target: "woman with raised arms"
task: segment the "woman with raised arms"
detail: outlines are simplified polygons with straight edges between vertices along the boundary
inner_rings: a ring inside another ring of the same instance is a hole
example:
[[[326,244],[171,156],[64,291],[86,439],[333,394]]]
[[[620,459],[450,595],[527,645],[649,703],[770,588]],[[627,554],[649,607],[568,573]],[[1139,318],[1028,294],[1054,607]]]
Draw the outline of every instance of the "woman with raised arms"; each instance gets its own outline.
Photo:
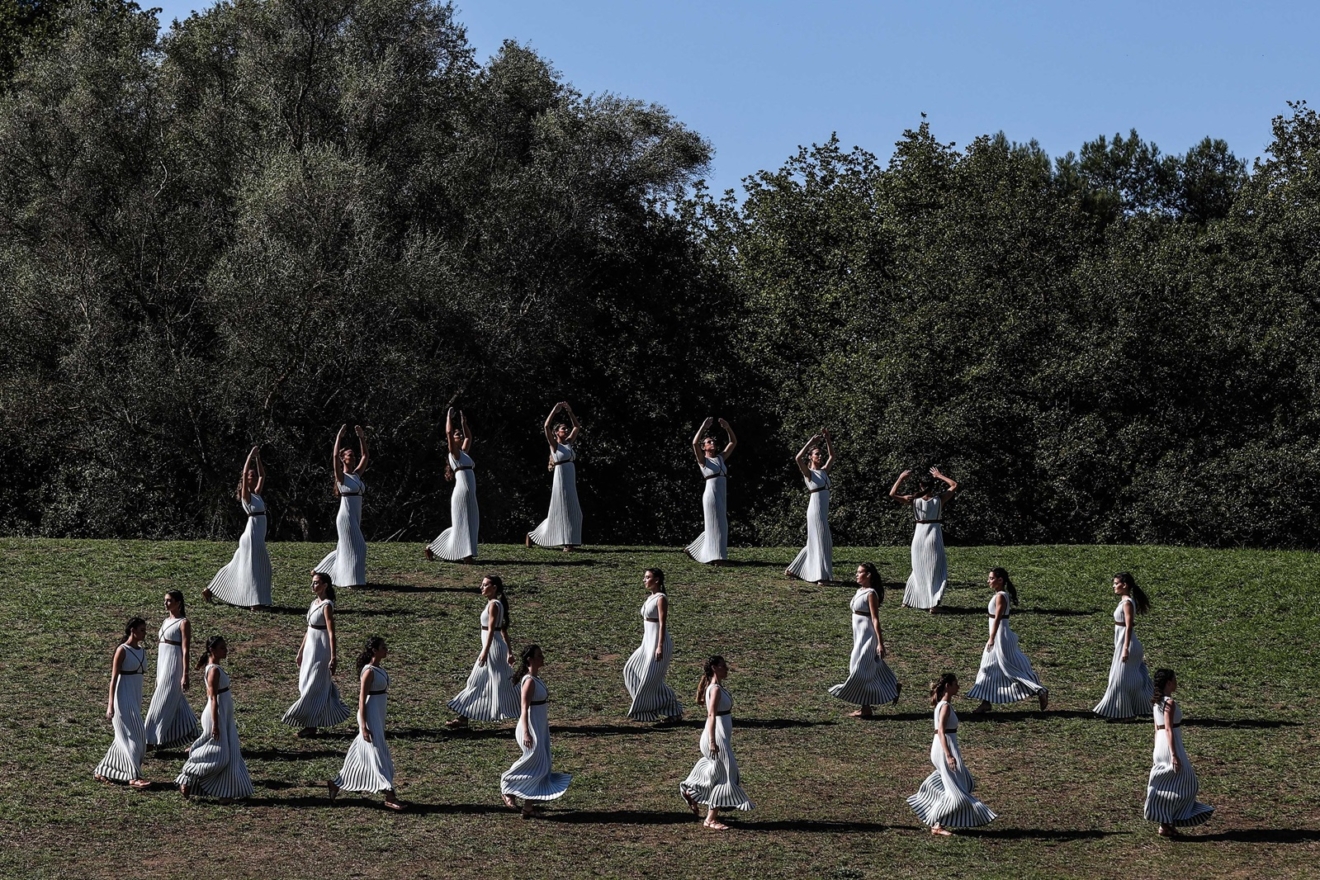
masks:
[[[532,543],[545,547],[560,547],[566,552],[582,544],[582,514],[578,499],[575,478],[576,453],[573,447],[579,437],[581,425],[567,401],[561,401],[553,408],[544,425],[544,435],[549,447],[549,468],[554,474],[548,515],[534,530],[528,533],[525,544],[530,548]],[[555,420],[561,410],[565,413],[570,423]]]
[[[267,512],[262,496],[265,486],[266,473],[260,455],[259,445],[250,450],[241,472],[236,494],[247,516],[246,526],[231,561],[218,572],[203,593],[203,599],[257,610],[272,605],[272,566],[266,545],[267,523]]]
[[[342,442],[348,427],[345,423],[336,435],[332,457],[335,492],[340,501],[336,519],[337,539],[336,549],[327,554],[312,571],[327,574],[331,582],[340,586],[352,588],[367,585],[366,570],[367,546],[360,526],[365,486],[362,476],[369,464],[369,450],[364,429],[360,425],[353,428],[360,444],[355,461],[353,449]]]
[[[942,521],[945,507],[958,490],[958,484],[935,467],[930,467],[929,476],[920,477],[915,494],[899,494],[900,486],[913,473],[906,469],[898,476],[889,493],[890,497],[913,508],[916,524],[911,547],[911,574],[908,579],[902,603],[904,607],[927,609],[933,614],[940,604],[947,585],[947,563],[942,532]],[[934,479],[945,484],[943,491],[935,492]]]
[[[456,410],[451,406],[446,417],[446,434],[448,445],[446,479],[455,483],[451,497],[451,526],[440,534],[425,550],[427,558],[471,564],[478,554],[479,511],[477,502],[473,460],[468,454],[472,445],[473,437],[465,416],[459,411],[457,424],[455,418]]]
[[[722,451],[718,451],[718,445],[710,430],[715,421],[714,417],[707,417],[693,438],[692,449],[705,483],[702,502],[704,523],[704,532],[686,548],[686,552],[698,563],[719,565],[724,564],[728,558],[727,490],[727,461],[736,449],[737,440],[731,425],[723,418],[717,420],[729,439]]]
[[[826,583],[832,580],[832,538],[828,522],[830,495],[830,482],[829,473],[836,459],[828,431],[822,430],[820,434],[814,435],[795,457],[795,463],[802,474],[809,494],[807,517],[807,543],[785,571],[787,576],[817,583]]]

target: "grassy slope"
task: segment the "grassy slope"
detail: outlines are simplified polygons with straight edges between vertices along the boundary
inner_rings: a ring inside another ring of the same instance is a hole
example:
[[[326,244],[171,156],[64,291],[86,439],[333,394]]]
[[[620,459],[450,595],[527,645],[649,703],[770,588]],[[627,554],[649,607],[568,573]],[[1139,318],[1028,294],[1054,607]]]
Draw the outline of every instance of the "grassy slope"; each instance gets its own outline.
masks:
[[[346,659],[367,635],[384,634],[392,644],[390,730],[401,795],[417,808],[400,817],[352,797],[331,808],[322,795],[351,737],[349,724],[318,740],[298,741],[278,720],[297,692],[293,658],[303,627],[307,571],[324,546],[274,544],[277,613],[258,614],[191,601],[233,550],[229,545],[0,540],[0,875],[118,876],[144,868],[152,876],[338,876],[545,875],[634,877],[683,873],[850,878],[926,874],[1032,876],[1306,873],[1320,850],[1320,799],[1309,725],[1320,693],[1316,642],[1320,561],[1313,554],[1111,547],[952,548],[948,616],[901,610],[892,591],[881,614],[904,699],[872,723],[852,721],[826,688],[844,678],[850,644],[847,588],[788,583],[781,575],[789,550],[736,551],[737,567],[701,568],[670,549],[597,548],[575,555],[490,545],[478,569],[424,563],[418,546],[373,545],[369,571],[378,588],[341,595],[339,620]],[[144,613],[154,636],[163,589],[184,588],[196,635],[226,634],[240,730],[258,796],[247,807],[183,801],[163,785],[177,773],[180,755],[148,759],[145,770],[161,789],[143,794],[94,782],[90,773],[112,738],[103,714],[109,656],[125,617]],[[970,686],[985,636],[985,570],[998,563],[1011,570],[1024,603],[1013,624],[1053,697],[1050,714],[1006,710],[978,720],[963,699],[963,752],[998,822],[951,840],[932,840],[903,802],[927,773],[931,725],[923,690],[932,673],[952,669]],[[668,569],[677,657],[669,679],[688,703],[704,654],[719,650],[732,660],[736,750],[756,811],[735,816],[736,830],[715,836],[691,822],[675,789],[695,759],[700,713],[674,729],[630,724],[620,669],[640,638],[641,568],[654,563]],[[525,823],[499,806],[498,777],[517,754],[509,724],[449,734],[440,728],[478,648],[476,583],[485,570],[501,572],[512,587],[515,648],[534,638],[546,649],[556,767],[574,773],[574,784],[543,821]],[[1183,844],[1159,840],[1140,814],[1152,738],[1150,724],[1103,724],[1087,712],[1103,691],[1111,650],[1109,577],[1119,568],[1133,569],[1156,605],[1138,624],[1149,662],[1179,670],[1188,748],[1216,817]],[[906,548],[836,550],[836,572],[875,558],[893,589],[906,575]]]

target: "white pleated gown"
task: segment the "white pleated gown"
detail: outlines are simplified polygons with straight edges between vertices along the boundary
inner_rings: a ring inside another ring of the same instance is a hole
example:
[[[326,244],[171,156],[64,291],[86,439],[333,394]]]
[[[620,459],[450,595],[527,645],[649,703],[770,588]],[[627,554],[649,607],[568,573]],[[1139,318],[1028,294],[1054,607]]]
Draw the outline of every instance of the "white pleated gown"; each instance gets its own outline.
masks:
[[[167,617],[158,631],[158,660],[156,685],[145,720],[145,743],[152,746],[169,747],[192,741],[198,734],[198,721],[186,698],[182,685],[183,664],[181,628],[185,618]]]
[[[995,640],[991,648],[984,650],[974,686],[967,693],[968,697],[996,704],[1007,704],[1030,698],[1048,690],[1041,684],[1028,659],[1022,652],[1016,635],[1011,628],[1008,612],[999,625]],[[1003,595],[1004,606],[1009,608],[1010,596],[1004,591],[992,597],[988,606],[989,626],[993,628],[996,597]]]
[[[1166,734],[1162,727],[1164,723],[1164,701],[1153,706],[1154,721],[1156,726],[1152,768],[1150,772],[1144,814],[1145,820],[1183,827],[1200,825],[1213,815],[1214,807],[1198,802],[1199,782],[1183,746],[1181,730],[1182,717],[1181,708],[1175,703],[1173,708],[1174,744],[1181,766],[1180,771],[1174,771]]]
[[[442,532],[428,547],[437,558],[453,562],[478,556],[479,511],[477,502],[473,460],[461,450],[457,460],[450,454],[449,464],[454,476],[454,487],[451,497],[451,527]]]
[[[625,685],[632,699],[627,715],[635,721],[651,722],[682,715],[683,709],[673,690],[665,683],[673,652],[672,638],[666,627],[661,660],[656,661],[654,656],[659,640],[660,627],[658,605],[662,594],[654,593],[649,596],[641,608],[644,630],[642,643],[627,660],[623,671]]]
[[[848,678],[845,682],[829,688],[832,695],[852,704],[863,706],[873,706],[893,702],[898,694],[898,683],[892,671],[877,654],[878,638],[870,618],[869,597],[877,592],[869,587],[858,588],[850,603],[853,639]]]
[[[281,722],[296,727],[331,727],[348,719],[353,713],[341,700],[340,693],[329,668],[330,654],[329,634],[325,622],[325,608],[334,608],[334,603],[328,600],[313,600],[307,614],[308,629],[302,652],[302,659],[299,671],[299,698],[286,712]]]
[[[817,469],[809,469],[810,475],[804,478],[810,497],[807,513],[807,542],[788,568],[789,572],[805,581],[817,582],[832,580],[832,537],[828,523],[830,492],[830,481],[827,473]]]
[[[1125,595],[1120,601],[1114,613],[1115,628],[1113,653],[1106,692],[1100,702],[1093,708],[1093,712],[1107,718],[1122,719],[1140,716],[1150,708],[1153,686],[1144,658],[1143,646],[1134,633],[1131,639],[1128,659],[1125,663],[1122,658],[1125,630],[1124,603],[1130,603],[1132,616],[1136,619],[1135,602]]]
[[[232,560],[216,574],[208,587],[214,601],[242,607],[272,605],[272,567],[266,544],[267,518],[264,500],[254,493],[248,501],[241,502],[247,516],[247,523]]]
[[[702,499],[704,532],[686,547],[686,552],[698,563],[728,560],[727,492],[727,468],[720,454],[712,458],[707,456],[699,467],[706,483]]]
[[[255,791],[242,756],[228,675],[223,668],[219,668],[216,699],[219,718],[219,737],[212,736],[215,729],[209,704],[202,710],[202,731],[189,750],[188,756],[175,783],[188,786],[191,792],[218,798],[247,798]],[[203,672],[203,682],[212,666],[208,665]]]
[[[578,499],[575,480],[575,453],[570,445],[559,443],[553,455],[555,463],[550,505],[547,517],[530,534],[531,540],[539,546],[549,547],[576,546],[582,544],[582,514]]]
[[[501,793],[531,800],[550,800],[563,796],[571,781],[571,774],[552,771],[551,765],[549,729],[546,708],[548,693],[543,683],[533,676],[533,689],[527,719],[521,718],[515,730],[515,738],[522,751],[521,757],[501,776]],[[524,745],[524,739],[529,728],[532,739],[531,748]]]
[[[932,826],[937,824],[950,828],[967,828],[983,826],[997,818],[995,813],[971,793],[975,790],[975,781],[964,765],[957,739],[958,717],[951,705],[946,720],[945,737],[956,764],[956,769],[951,771],[941,747],[938,732],[938,715],[940,706],[948,704],[946,699],[935,706],[935,735],[932,741],[930,757],[934,770],[922,783],[917,793],[907,798],[907,802],[925,825]]]
[[[145,748],[145,733],[141,706],[143,694],[143,679],[145,671],[145,648],[125,645],[113,701],[113,720],[114,741],[93,773],[108,779],[129,782],[142,777],[141,766]]]
[[[911,572],[906,585],[903,602],[903,606],[921,609],[929,609],[940,604],[947,585],[947,562],[942,533],[942,500],[938,496],[928,499],[914,498],[912,504],[917,522],[911,546]]]
[[[364,719],[371,736],[371,743],[364,740],[360,731],[351,744],[341,769],[333,783],[344,792],[374,793],[393,790],[394,766],[385,736],[385,722],[389,681],[388,673],[383,669],[373,666],[364,707]]]
[[[490,603],[481,613],[481,639],[478,646],[484,645],[485,633],[493,626],[494,632],[485,664],[474,662],[465,689],[448,703],[449,708],[459,715],[475,721],[494,722],[518,717],[521,709],[519,694],[511,679],[513,672],[509,659],[509,650],[502,631],[502,606],[496,601],[494,620],[491,620]]]
[[[681,793],[695,802],[719,809],[751,810],[755,807],[741,787],[740,773],[736,758],[731,746],[731,715],[732,699],[728,691],[718,684],[712,683],[708,686],[720,689],[716,704],[717,714],[714,726],[715,744],[719,750],[712,756],[709,729],[704,724],[699,744],[701,756],[686,779],[680,785]]]
[[[340,503],[336,519],[337,539],[336,549],[327,554],[316,567],[317,572],[328,574],[334,586],[343,587],[363,586],[367,583],[366,575],[367,546],[360,527],[365,482],[358,476],[349,472],[338,486],[340,497]]]

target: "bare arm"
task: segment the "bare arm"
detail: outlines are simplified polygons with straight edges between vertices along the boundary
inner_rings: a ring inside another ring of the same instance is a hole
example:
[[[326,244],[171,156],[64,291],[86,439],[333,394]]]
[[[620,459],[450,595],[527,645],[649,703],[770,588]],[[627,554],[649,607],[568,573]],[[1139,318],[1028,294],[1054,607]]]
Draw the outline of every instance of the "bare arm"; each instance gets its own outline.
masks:
[[[879,622],[878,609],[879,601],[876,593],[873,590],[868,597],[868,603],[870,616],[873,627],[877,637],[877,653],[879,657],[883,659],[887,654],[882,630]]]
[[[180,633],[182,660],[182,674],[181,687],[186,690],[190,683],[190,672],[191,668],[190,659],[191,626],[189,620],[185,617],[180,626]]]
[[[832,438],[827,430],[822,429],[821,435],[825,441],[827,456],[826,461],[821,469],[828,473],[833,465],[835,458],[835,454],[832,445]]]
[[[354,429],[359,442],[359,461],[355,470],[356,474],[361,475],[367,469],[369,462],[369,450],[365,430],[359,425]]]
[[[951,499],[958,489],[957,482],[946,476],[936,467],[931,467],[929,473],[934,477],[945,483],[947,488],[944,492],[940,494],[941,501],[947,501]]]
[[[532,748],[533,740],[531,732],[530,711],[531,698],[534,686],[532,678],[530,674],[523,679],[521,690],[521,715],[520,724],[524,729],[523,744],[525,748]]]
[[[371,664],[367,664],[363,669],[360,678],[359,696],[357,716],[360,735],[364,741],[368,743],[372,742],[370,727],[366,723],[365,706],[370,682],[374,672]]]
[[[662,661],[667,628],[667,597],[662,593],[657,603],[658,624],[659,628],[658,640],[654,655],[654,661],[658,662]]]
[[[120,676],[124,654],[124,646],[120,645],[115,651],[112,657],[112,666],[107,705],[106,714],[107,719],[113,719],[114,715],[114,698]]]
[[[497,628],[494,624],[498,614],[501,616],[502,607],[497,600],[491,600],[487,607],[487,617],[491,623],[487,628],[483,638],[483,646],[478,658],[479,665],[485,665],[493,638]]]
[[[729,422],[720,417],[719,423],[726,433],[728,437],[728,441],[722,455],[726,461],[732,455],[736,448],[738,442],[734,431]]]
[[[900,473],[889,492],[890,497],[906,505],[911,505],[913,496],[909,495],[901,495],[898,491],[901,485],[911,474],[911,470],[905,470]]]
[[[813,435],[794,458],[796,465],[805,478],[810,478],[810,470],[807,464],[806,459],[807,453],[819,438],[819,435]]]
[[[543,432],[550,449],[552,456],[557,447],[557,441],[553,430],[554,420],[559,410],[567,405],[563,402],[559,402],[553,407],[544,424],[543,428]]]
[[[701,424],[697,430],[692,440],[692,448],[696,461],[700,466],[704,466],[705,458],[701,445],[703,436],[714,422],[714,417],[707,417]]]
[[[1174,704],[1173,699],[1166,699],[1163,712],[1164,728],[1168,746],[1171,756],[1172,763],[1175,773],[1180,772],[1181,763],[1175,747],[1175,740],[1173,732]]]
[[[461,444],[455,441],[453,437],[454,424],[453,424],[455,409],[451,406],[446,414],[445,431],[447,446],[449,455],[457,459],[462,448]]]
[[[474,438],[467,419],[465,413],[460,411],[459,415],[464,438],[462,445],[462,451],[471,451]]]
[[[1124,663],[1128,661],[1134,621],[1133,602],[1126,600],[1122,602],[1125,621],[1125,628],[1123,648],[1121,658]]]
[[[946,760],[951,770],[956,770],[957,764],[956,760],[948,744],[946,732],[946,727],[950,705],[946,703],[939,708],[937,715],[937,736]]]
[[[213,733],[213,739],[218,739],[221,733],[218,712],[218,684],[219,668],[214,666],[207,671],[206,682],[208,697],[208,708],[211,714]]]
[[[993,647],[1002,619],[1006,616],[1007,610],[1007,599],[1004,593],[1001,592],[996,594],[995,601],[996,601],[995,612],[992,622],[989,637],[985,647],[988,650]]]
[[[257,452],[257,448],[255,445],[250,451],[240,472],[238,492],[238,496],[242,501],[246,502],[250,500],[250,493],[246,485],[246,474],[248,470],[252,465]]]
[[[255,493],[259,495],[264,492],[266,475],[263,462],[260,453],[260,445],[253,447],[254,459],[258,474],[258,480],[255,489]]]
[[[333,445],[332,454],[332,474],[334,478],[336,496],[339,496],[339,486],[342,481],[343,470],[339,455],[343,437],[349,426],[345,423],[338,431]]]
[[[581,429],[581,424],[568,403],[564,401],[563,406],[571,422],[571,429],[567,441],[570,445],[576,443]]]
[[[337,645],[336,632],[332,605],[328,603],[324,605],[323,614],[328,636],[330,651],[329,668],[332,674],[336,671],[337,659]]]
[[[712,756],[718,755],[718,747],[715,735],[715,724],[717,712],[719,685],[713,681],[707,687],[706,697],[707,719],[706,730]]]

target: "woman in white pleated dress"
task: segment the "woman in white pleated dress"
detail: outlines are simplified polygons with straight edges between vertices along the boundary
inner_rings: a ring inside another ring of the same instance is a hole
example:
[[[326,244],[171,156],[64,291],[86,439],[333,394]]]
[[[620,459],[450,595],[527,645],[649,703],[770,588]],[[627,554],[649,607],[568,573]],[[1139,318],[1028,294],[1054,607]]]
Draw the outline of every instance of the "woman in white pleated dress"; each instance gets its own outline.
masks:
[[[975,683],[967,696],[982,701],[972,714],[979,714],[990,711],[992,704],[1007,704],[1034,697],[1038,699],[1041,712],[1047,709],[1049,692],[1040,682],[1028,659],[1020,649],[1018,640],[1010,625],[1011,605],[1017,603],[1017,592],[1006,570],[998,567],[989,572],[988,583],[994,593],[987,607],[989,632]]]
[[[222,637],[214,636],[207,640],[205,655],[197,662],[198,669],[203,668],[207,692],[207,703],[202,713],[202,731],[188,751],[188,757],[175,781],[185,799],[198,793],[217,798],[223,803],[252,796],[254,790],[241,750],[228,674],[220,664],[228,655],[227,645]]]
[[[359,444],[356,462],[351,448],[341,443],[348,426],[344,424],[336,436],[332,458],[336,494],[340,500],[336,521],[337,537],[336,549],[327,554],[312,571],[328,574],[332,583],[351,588],[367,585],[366,570],[367,548],[360,525],[365,484],[362,477],[369,464],[369,451],[364,429],[360,425],[354,428]]]
[[[519,685],[521,705],[520,717],[515,732],[515,738],[522,751],[521,757],[501,776],[501,793],[504,804],[518,810],[518,798],[524,799],[521,809],[522,818],[530,818],[540,812],[536,802],[556,799],[565,793],[571,781],[571,774],[553,771],[551,765],[549,728],[546,708],[548,691],[537,675],[544,664],[544,656],[538,645],[528,645],[521,654],[521,664],[514,677]]]
[[[680,793],[695,816],[699,814],[699,805],[707,805],[707,815],[703,824],[708,829],[722,831],[729,827],[719,820],[719,811],[723,809],[751,810],[754,806],[741,786],[740,770],[731,745],[732,721],[731,717],[732,697],[722,685],[729,672],[727,663],[721,655],[711,655],[703,666],[703,675],[697,691],[697,701],[706,707],[707,717],[699,743],[700,757],[687,778],[680,785]]]
[[[299,668],[299,698],[285,713],[281,723],[299,728],[298,737],[314,736],[318,728],[334,726],[348,719],[352,712],[342,701],[339,690],[333,679],[337,664],[337,643],[334,614],[335,589],[326,573],[316,572],[312,577],[312,589],[315,595],[306,614],[307,626],[295,660]]]
[[[502,577],[489,575],[482,579],[480,591],[485,603],[480,619],[481,631],[481,650],[470,672],[465,689],[448,703],[449,708],[458,713],[458,717],[447,722],[445,727],[454,728],[466,727],[470,720],[493,722],[519,717],[520,708],[519,695],[513,683],[508,644],[509,606]]]
[[[1183,745],[1181,729],[1183,713],[1172,697],[1177,688],[1176,676],[1172,670],[1160,669],[1154,673],[1152,704],[1155,735],[1152,768],[1150,772],[1144,814],[1145,820],[1159,822],[1158,833],[1166,837],[1177,836],[1177,828],[1200,825],[1212,817],[1214,807],[1197,802],[1199,783]]]
[[[559,547],[567,552],[582,543],[582,514],[578,499],[575,476],[576,454],[574,448],[580,433],[581,425],[567,402],[561,401],[553,408],[544,425],[544,435],[549,447],[549,468],[554,474],[548,515],[534,530],[528,533],[525,543],[529,549],[532,543],[545,547]],[[556,422],[556,416],[562,410],[571,423]]]
[[[811,438],[795,458],[795,462],[803,476],[810,498],[807,513],[807,543],[784,572],[787,576],[817,583],[826,583],[832,580],[832,538],[828,522],[830,493],[829,474],[835,459],[831,438],[826,430]],[[819,445],[824,442],[824,453]]]
[[[465,415],[458,413],[459,423],[455,424],[455,409],[450,407],[446,420],[446,433],[448,445],[446,479],[455,483],[451,497],[451,526],[440,534],[425,550],[428,560],[440,559],[467,564],[473,563],[478,553],[479,514],[474,473],[474,463],[469,454],[473,440]]]
[[[113,724],[114,740],[104,757],[94,770],[94,777],[101,782],[117,781],[125,782],[135,789],[147,789],[151,784],[142,777],[141,766],[145,750],[145,733],[141,706],[143,694],[143,679],[146,669],[144,643],[147,625],[142,617],[133,617],[126,624],[123,640],[113,653],[106,717]]]
[[[673,654],[673,645],[668,626],[668,602],[664,584],[664,572],[657,568],[649,568],[644,571],[643,584],[649,594],[640,611],[644,626],[643,641],[626,662],[623,673],[625,685],[631,697],[628,717],[635,721],[650,722],[662,720],[671,723],[681,720],[683,709],[674,692],[665,682]]]
[[[852,713],[851,717],[868,718],[873,717],[872,706],[898,702],[901,686],[883,659],[887,654],[883,633],[879,623],[878,610],[884,596],[884,587],[874,563],[867,562],[860,564],[855,575],[858,588],[850,603],[853,639],[848,678],[845,682],[830,688],[831,695],[861,707]]]
[[[164,595],[167,615],[158,632],[158,668],[156,684],[145,720],[145,743],[150,746],[166,748],[190,742],[197,737],[198,721],[184,693],[189,686],[189,663],[191,643],[191,625],[187,618],[183,592],[171,589]]]
[[[916,494],[899,494],[900,485],[912,474],[910,470],[902,471],[889,492],[891,498],[913,507],[916,523],[911,549],[911,574],[908,579],[902,606],[928,610],[935,614],[947,585],[947,563],[942,532],[943,509],[958,491],[958,484],[934,467],[929,470],[930,477],[920,477]],[[942,481],[946,487],[937,494],[932,479]]]
[[[702,502],[704,525],[703,533],[684,549],[695,561],[705,564],[723,565],[728,559],[727,488],[727,461],[736,449],[737,439],[731,426],[723,417],[718,420],[729,439],[722,452],[718,452],[716,440],[709,432],[715,420],[709,416],[702,424],[694,437],[692,447],[705,483]]]
[[[923,823],[929,825],[933,835],[950,836],[949,828],[968,828],[986,825],[996,819],[996,814],[972,794],[976,783],[963,762],[957,739],[959,720],[949,700],[959,692],[955,675],[947,673],[931,686],[931,703],[934,707],[934,734],[929,755],[934,770],[922,783],[917,793],[907,798],[907,802]]]
[[[341,791],[369,794],[384,793],[384,807],[398,811],[405,809],[395,793],[393,778],[394,766],[385,736],[385,721],[390,677],[380,664],[389,654],[384,638],[374,637],[369,639],[364,650],[357,658],[359,677],[359,694],[357,716],[360,731],[351,744],[341,769],[336,778],[328,782],[329,797],[333,801]]]
[[[1102,699],[1093,709],[1096,714],[1111,719],[1124,719],[1136,717],[1146,711],[1150,704],[1153,687],[1144,658],[1144,649],[1134,632],[1136,615],[1148,612],[1150,600],[1129,572],[1121,572],[1113,577],[1113,590],[1120,598],[1114,613],[1114,646],[1107,689]]]
[[[264,490],[265,472],[258,446],[254,446],[250,451],[241,473],[236,495],[247,516],[246,526],[231,561],[218,572],[203,592],[203,599],[209,602],[216,601],[253,610],[272,605],[272,566],[266,545],[267,513],[261,494]]]

